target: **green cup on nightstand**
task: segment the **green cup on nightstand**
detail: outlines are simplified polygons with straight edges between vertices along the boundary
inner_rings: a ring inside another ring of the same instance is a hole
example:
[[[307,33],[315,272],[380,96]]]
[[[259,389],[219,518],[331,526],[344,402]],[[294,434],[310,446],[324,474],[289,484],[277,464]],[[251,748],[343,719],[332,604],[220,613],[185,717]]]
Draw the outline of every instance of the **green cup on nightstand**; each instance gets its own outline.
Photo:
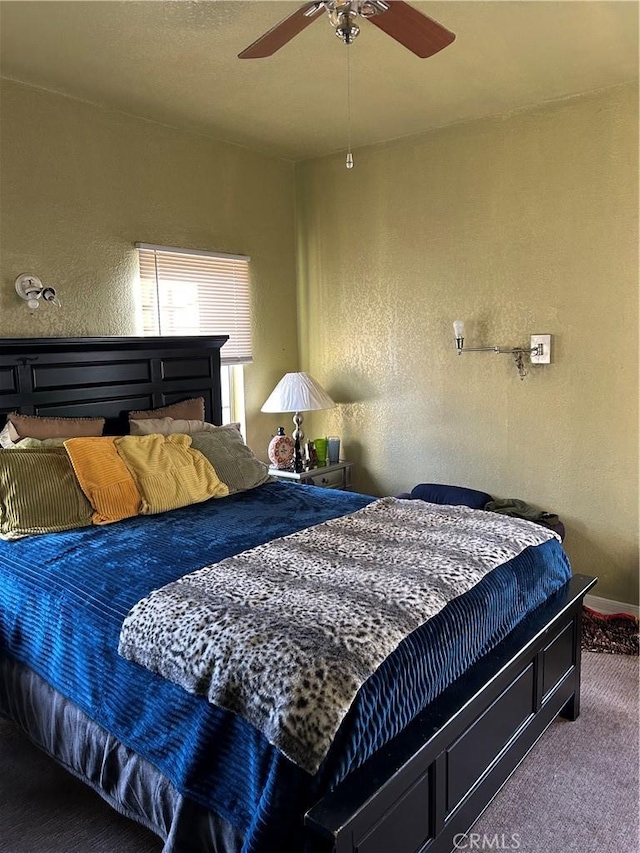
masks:
[[[325,467],[327,464],[327,450],[328,444],[327,439],[328,438],[324,437],[315,439],[314,444],[316,450],[317,460],[318,467]]]

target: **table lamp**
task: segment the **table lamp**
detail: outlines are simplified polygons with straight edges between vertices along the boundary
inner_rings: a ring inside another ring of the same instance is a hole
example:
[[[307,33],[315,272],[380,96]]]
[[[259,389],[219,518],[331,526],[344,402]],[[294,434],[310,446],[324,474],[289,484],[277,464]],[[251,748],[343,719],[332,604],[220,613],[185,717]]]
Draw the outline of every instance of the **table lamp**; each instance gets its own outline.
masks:
[[[300,449],[304,435],[302,427],[303,419],[302,412],[332,408],[337,405],[316,380],[305,372],[291,372],[284,375],[267,399],[261,409],[262,412],[293,412],[293,422],[295,427],[292,433],[296,448],[295,465],[297,471],[302,469],[302,462]]]

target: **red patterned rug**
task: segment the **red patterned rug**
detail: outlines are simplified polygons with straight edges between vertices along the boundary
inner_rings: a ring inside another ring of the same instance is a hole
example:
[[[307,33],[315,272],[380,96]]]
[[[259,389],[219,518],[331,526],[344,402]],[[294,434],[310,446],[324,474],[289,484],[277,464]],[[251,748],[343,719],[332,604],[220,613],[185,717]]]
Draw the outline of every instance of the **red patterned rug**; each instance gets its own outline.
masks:
[[[583,625],[582,648],[588,651],[614,654],[639,655],[639,623],[636,617],[622,613],[609,615],[600,613],[585,606],[583,610]]]

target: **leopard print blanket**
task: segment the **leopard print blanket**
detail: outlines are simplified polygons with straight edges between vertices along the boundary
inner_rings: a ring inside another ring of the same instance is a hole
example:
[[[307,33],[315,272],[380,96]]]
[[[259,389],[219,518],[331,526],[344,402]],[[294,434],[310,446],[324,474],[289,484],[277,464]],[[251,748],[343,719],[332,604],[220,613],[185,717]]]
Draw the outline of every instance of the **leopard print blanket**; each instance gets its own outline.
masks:
[[[194,572],[150,594],[133,607],[122,625],[119,654],[246,718],[294,763],[315,774],[360,687],[405,637],[478,582],[488,572],[522,552],[555,536],[550,530],[530,522],[462,507],[439,506],[416,500],[380,499],[356,512],[267,543]]]

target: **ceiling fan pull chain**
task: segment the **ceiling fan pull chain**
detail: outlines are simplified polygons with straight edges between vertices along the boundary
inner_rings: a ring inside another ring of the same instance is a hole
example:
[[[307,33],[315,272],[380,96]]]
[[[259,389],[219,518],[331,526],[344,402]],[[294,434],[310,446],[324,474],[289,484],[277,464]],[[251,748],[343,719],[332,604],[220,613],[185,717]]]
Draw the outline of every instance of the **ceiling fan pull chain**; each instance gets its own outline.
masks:
[[[352,128],[351,105],[351,77],[350,54],[351,45],[347,44],[346,46],[347,52],[347,103],[348,125],[348,149],[346,157],[346,169],[353,169],[353,157],[351,149],[352,139]]]

